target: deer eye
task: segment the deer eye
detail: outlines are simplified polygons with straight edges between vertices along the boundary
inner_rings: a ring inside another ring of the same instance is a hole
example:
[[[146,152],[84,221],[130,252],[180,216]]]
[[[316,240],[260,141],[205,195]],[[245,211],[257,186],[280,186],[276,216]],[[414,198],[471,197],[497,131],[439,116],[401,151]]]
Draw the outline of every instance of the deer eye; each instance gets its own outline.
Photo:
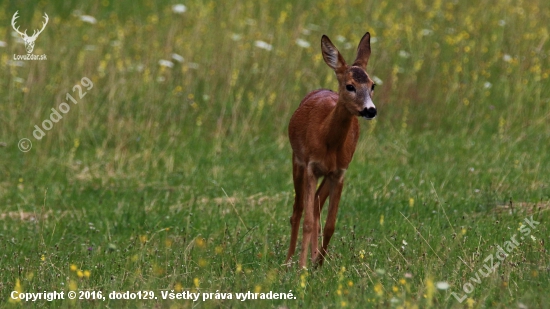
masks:
[[[347,85],[346,86],[346,90],[350,91],[351,92],[355,92],[356,90],[354,86],[350,84],[349,84]]]
[[[371,91],[374,91],[376,84],[373,84],[371,88]]]

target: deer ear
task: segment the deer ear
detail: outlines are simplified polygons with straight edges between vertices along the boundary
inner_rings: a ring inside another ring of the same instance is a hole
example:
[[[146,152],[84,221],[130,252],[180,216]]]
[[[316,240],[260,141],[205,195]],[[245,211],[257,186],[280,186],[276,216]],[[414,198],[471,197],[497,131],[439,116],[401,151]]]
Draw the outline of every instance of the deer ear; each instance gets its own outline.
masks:
[[[324,60],[327,64],[331,68],[336,71],[338,71],[346,67],[345,61],[337,49],[326,35],[323,35],[321,41],[321,47]]]
[[[353,64],[354,66],[358,66],[366,70],[366,67],[371,53],[370,42],[370,33],[366,32],[364,36],[362,38],[358,46],[357,55],[356,59]]]

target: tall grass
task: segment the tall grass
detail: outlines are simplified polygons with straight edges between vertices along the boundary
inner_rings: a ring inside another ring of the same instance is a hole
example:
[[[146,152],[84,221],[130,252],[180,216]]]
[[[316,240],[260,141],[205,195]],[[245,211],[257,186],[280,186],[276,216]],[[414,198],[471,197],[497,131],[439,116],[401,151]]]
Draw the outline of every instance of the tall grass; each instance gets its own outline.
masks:
[[[144,302],[118,300],[39,303],[30,306],[71,307],[138,306],[193,307],[195,302],[161,300],[160,290],[224,292],[295,292],[296,301],[210,301],[199,304],[204,307],[383,307],[408,308],[441,307],[547,307],[549,282],[548,227],[550,157],[548,153],[550,102],[549,18],[550,4],[546,1],[333,1],[185,1],[186,13],[174,13],[171,1],[102,1],[91,3],[73,1],[0,3],[0,111],[0,304],[18,306],[7,301],[13,288],[30,292],[61,290],[154,290],[160,300]],[[349,62],[355,55],[357,43],[366,30],[374,37],[368,72],[379,80],[374,100],[380,114],[375,121],[361,123],[361,138],[347,177],[330,258],[322,269],[302,271],[282,267],[290,232],[289,223],[293,197],[287,123],[293,111],[307,92],[319,88],[337,89],[335,76],[322,60],[319,44],[321,34],[327,34]],[[462,287],[498,246],[518,232],[519,223],[532,215],[541,224],[492,275],[482,280],[461,304],[450,293],[465,294]],[[90,78],[95,86],[39,141],[31,134],[84,78]],[[27,53],[10,26],[12,15],[19,10],[21,30],[39,28],[45,11],[51,18],[44,32],[37,38],[34,54],[47,54],[48,61],[13,61],[13,55]],[[31,139],[31,151],[22,154],[16,146],[20,138]],[[438,281],[450,284],[448,289],[436,289]]]

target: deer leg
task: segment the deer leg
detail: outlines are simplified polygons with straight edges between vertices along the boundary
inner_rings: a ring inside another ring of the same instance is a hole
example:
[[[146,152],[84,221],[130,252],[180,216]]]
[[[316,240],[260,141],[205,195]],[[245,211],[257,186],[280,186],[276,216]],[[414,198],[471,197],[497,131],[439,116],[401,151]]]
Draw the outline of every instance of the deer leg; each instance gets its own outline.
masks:
[[[320,214],[327,198],[329,194],[329,187],[326,176],[321,183],[315,195],[314,210],[314,220],[313,233],[311,243],[311,251],[312,249],[311,256],[313,261],[315,261],[317,257],[320,252],[318,244],[318,240],[320,232]]]
[[[293,177],[295,192],[295,199],[293,207],[293,213],[290,218],[291,230],[291,235],[290,244],[287,256],[285,263],[289,263],[295,251],[301,218],[302,217],[304,197],[303,195],[304,173],[304,167],[300,166],[295,162],[293,162]]]
[[[308,167],[305,172],[303,185],[304,199],[304,210],[303,233],[302,245],[299,263],[300,268],[305,268],[307,264],[307,256],[313,230],[314,224],[314,207],[315,195],[317,180],[312,170]]]
[[[323,233],[323,239],[321,252],[318,256],[316,261],[319,265],[323,264],[325,256],[327,255],[328,245],[333,234],[335,229],[335,223],[342,191],[343,185],[343,178],[338,179],[331,179],[330,188],[330,193],[328,214]]]

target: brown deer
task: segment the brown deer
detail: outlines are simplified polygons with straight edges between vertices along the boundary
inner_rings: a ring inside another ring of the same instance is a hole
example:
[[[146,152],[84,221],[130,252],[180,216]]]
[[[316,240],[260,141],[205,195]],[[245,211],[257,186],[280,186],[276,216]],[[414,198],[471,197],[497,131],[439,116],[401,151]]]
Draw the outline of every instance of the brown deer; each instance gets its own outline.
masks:
[[[335,71],[338,82],[338,93],[323,89],[313,91],[306,96],[292,116],[289,125],[289,136],[292,149],[293,173],[295,196],[293,211],[290,221],[292,227],[290,245],[285,263],[289,266],[295,251],[302,212],[304,213],[303,236],[299,264],[300,268],[306,267],[308,248],[311,244],[311,257],[315,265],[322,265],[327,252],[327,247],[335,229],[335,222],[343,185],[344,175],[354,154],[359,136],[359,125],[356,116],[372,119],[376,116],[377,112],[372,100],[375,84],[366,72],[367,63],[371,52],[369,31],[362,38],[359,44],[356,58],[352,65],[348,66],[342,56],[326,35],[322,35],[321,46],[324,61]],[[329,196],[329,209],[323,232],[322,248],[319,252],[318,242],[320,215],[324,203]],[[318,189],[316,190],[319,177],[324,177]]]

